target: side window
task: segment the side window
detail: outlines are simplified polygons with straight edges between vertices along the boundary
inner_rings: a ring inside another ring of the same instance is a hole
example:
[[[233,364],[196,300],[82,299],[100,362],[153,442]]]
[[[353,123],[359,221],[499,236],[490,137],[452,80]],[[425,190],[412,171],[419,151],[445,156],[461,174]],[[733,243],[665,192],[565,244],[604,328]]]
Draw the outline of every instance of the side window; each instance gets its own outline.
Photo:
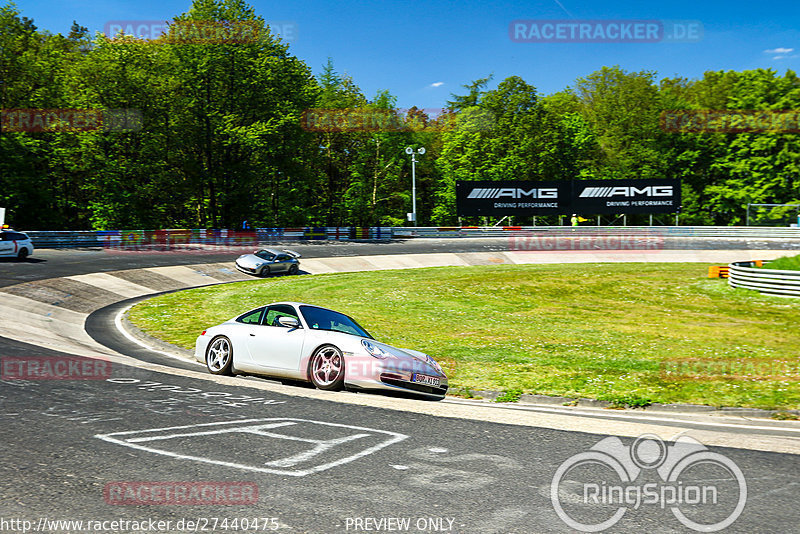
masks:
[[[0,241],[11,241],[11,234],[6,232],[2,232],[4,233],[0,233]]]
[[[276,261],[280,262],[284,262],[289,260],[290,259],[288,255],[284,254],[280,254],[276,256]]]
[[[291,305],[274,305],[269,307],[268,308],[263,323],[263,325],[284,327],[277,321],[281,317],[291,317],[299,320],[297,313]]]
[[[237,322],[248,324],[259,324],[265,308],[262,307],[256,310],[247,313],[243,315],[236,319]]]
[[[347,333],[355,335],[360,335],[358,331],[354,328],[352,326],[334,321],[331,321],[331,330],[341,332]]]

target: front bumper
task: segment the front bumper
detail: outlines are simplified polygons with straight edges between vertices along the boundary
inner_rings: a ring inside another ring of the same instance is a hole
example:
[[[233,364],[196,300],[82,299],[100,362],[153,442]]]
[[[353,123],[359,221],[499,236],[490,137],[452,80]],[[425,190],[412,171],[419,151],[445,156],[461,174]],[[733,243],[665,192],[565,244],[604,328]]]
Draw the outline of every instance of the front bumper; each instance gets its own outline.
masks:
[[[345,368],[345,385],[352,388],[370,390],[379,390],[401,392],[436,400],[440,400],[444,398],[448,389],[448,378],[423,362],[409,362],[409,365],[403,365],[394,360],[380,360],[367,356],[353,355],[346,359]],[[412,381],[412,376],[416,373],[439,378],[440,382],[439,387]]]
[[[258,271],[257,269],[243,266],[236,262],[235,261],[235,265],[236,269],[244,273],[251,275],[257,275]]]

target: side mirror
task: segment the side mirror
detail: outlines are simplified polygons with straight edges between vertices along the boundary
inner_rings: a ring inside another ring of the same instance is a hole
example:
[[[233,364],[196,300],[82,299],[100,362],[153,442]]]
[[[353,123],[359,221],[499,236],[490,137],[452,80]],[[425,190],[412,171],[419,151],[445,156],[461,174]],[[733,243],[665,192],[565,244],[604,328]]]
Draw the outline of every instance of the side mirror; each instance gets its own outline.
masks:
[[[278,321],[282,326],[290,328],[299,328],[300,326],[298,319],[291,317],[286,316],[278,317]]]

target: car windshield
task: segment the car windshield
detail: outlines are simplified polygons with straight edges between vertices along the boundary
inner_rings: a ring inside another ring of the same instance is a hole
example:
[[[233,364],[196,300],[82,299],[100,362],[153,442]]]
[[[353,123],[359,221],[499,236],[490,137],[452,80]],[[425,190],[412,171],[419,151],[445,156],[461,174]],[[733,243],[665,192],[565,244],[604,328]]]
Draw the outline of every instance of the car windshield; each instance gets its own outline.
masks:
[[[372,339],[372,336],[351,318],[341,313],[326,309],[312,306],[301,306],[300,309],[302,314],[310,328],[315,329],[341,332],[367,338]]]
[[[272,261],[275,257],[275,255],[270,252],[266,250],[261,250],[257,252],[256,251],[255,255],[260,258],[265,260]]]

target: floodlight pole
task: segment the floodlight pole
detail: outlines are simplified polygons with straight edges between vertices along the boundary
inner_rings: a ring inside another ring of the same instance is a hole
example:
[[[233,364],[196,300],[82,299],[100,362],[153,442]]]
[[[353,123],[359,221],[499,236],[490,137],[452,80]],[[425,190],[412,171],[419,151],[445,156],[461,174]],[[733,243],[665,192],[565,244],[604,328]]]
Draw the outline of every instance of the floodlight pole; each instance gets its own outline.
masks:
[[[416,194],[415,173],[416,153],[412,153],[412,211],[413,225],[417,227],[416,202]]]
[[[421,147],[415,150],[411,147],[407,147],[405,150],[406,154],[411,155],[412,169],[412,213],[413,225],[417,226],[416,194],[415,170],[416,156],[417,154],[422,155],[426,152],[425,148]]]

